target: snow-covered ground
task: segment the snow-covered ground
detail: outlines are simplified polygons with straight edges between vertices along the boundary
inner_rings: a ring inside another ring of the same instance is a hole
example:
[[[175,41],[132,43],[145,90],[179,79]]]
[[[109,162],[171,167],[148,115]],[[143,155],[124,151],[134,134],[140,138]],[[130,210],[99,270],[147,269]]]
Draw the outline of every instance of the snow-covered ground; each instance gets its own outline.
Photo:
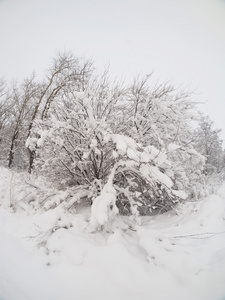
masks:
[[[1,167],[0,172],[0,300],[114,300],[163,300],[221,300],[225,299],[225,184],[217,192],[201,202],[187,202],[178,208],[178,215],[173,212],[160,216],[140,218],[142,224],[136,225],[131,218],[117,217],[113,225],[114,233],[104,232],[91,233],[88,229],[89,210],[72,215],[63,211],[62,207],[46,211],[39,210],[35,213],[30,212],[28,204],[24,209],[18,207],[14,213],[15,204],[21,194],[17,179],[21,176]]]

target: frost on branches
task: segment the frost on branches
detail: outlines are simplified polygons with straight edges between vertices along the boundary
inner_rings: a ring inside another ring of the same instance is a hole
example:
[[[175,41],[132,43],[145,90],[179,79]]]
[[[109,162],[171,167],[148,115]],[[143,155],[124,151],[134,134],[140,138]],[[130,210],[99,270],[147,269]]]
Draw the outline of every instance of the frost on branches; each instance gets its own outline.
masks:
[[[135,78],[133,82],[126,86],[120,82],[110,80],[107,71],[101,76],[95,74],[91,61],[80,59],[65,53],[56,57],[43,82],[38,82],[34,75],[20,87],[12,86],[7,92],[1,93],[6,87],[4,82],[0,83],[0,129],[3,137],[0,141],[0,161],[12,168],[28,169],[28,171],[45,177],[59,193],[59,197],[48,196],[38,202],[37,206],[48,210],[63,204],[64,209],[72,211],[80,205],[91,206],[90,226],[95,229],[104,226],[117,214],[137,216],[161,213],[175,208],[176,204],[185,199],[198,199],[204,196],[206,180],[211,174],[207,165],[213,166],[217,173],[224,169],[224,156],[216,132],[212,131],[209,126],[201,126],[196,130],[200,115],[196,109],[196,104],[187,92],[175,89],[170,83],[151,85],[151,75]],[[212,140],[214,147],[208,147]],[[45,193],[38,188],[41,196]],[[10,109],[15,107],[15,112]]]
[[[116,127],[112,128],[104,119],[96,119],[93,112],[92,101],[83,92],[69,94],[67,101],[71,104],[66,107],[60,103],[54,103],[48,118],[36,124],[36,134],[39,138],[32,140],[38,146],[36,165],[36,170],[55,181],[63,188],[75,186],[80,190],[86,190],[86,201],[92,204],[90,224],[94,228],[105,225],[109,219],[118,213],[126,215],[149,215],[167,211],[173,208],[177,202],[188,197],[183,190],[178,190],[174,180],[174,173],[172,164],[167,158],[166,151],[160,151],[154,146],[147,146],[124,134],[115,133]]]

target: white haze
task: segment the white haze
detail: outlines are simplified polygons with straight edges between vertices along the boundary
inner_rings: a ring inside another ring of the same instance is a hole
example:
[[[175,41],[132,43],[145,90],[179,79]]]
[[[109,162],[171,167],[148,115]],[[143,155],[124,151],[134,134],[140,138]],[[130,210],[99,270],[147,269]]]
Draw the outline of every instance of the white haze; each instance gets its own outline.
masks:
[[[224,77],[225,71],[225,2],[221,0],[157,0],[127,0],[119,1],[65,0],[67,1],[51,0],[30,1],[26,0],[2,0],[0,4],[0,64],[1,68],[0,75],[10,80],[14,78],[20,80],[29,75],[34,70],[40,78],[56,51],[71,50],[79,55],[93,56],[96,66],[100,71],[109,64],[112,75],[121,77],[148,73],[154,70],[156,78],[163,81],[170,80],[176,85],[188,86],[197,93],[199,99],[206,103],[200,108],[212,118],[217,128],[223,128],[222,138],[225,139],[225,123],[224,119],[225,103]]]

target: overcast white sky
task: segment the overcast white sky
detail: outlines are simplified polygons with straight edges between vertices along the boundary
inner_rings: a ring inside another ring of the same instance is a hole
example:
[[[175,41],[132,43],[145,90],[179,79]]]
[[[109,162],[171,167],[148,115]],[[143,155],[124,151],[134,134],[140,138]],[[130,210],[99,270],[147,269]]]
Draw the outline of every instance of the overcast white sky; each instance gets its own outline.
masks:
[[[145,74],[155,70],[155,76],[163,81],[170,79],[177,85],[189,85],[199,93],[199,98],[208,102],[201,109],[211,117],[216,127],[224,129],[221,137],[225,140],[225,0],[220,0],[0,0],[0,77],[20,80],[35,71],[40,76],[58,50],[71,50],[76,54],[94,58],[96,68],[103,69],[109,62],[112,74],[119,77],[139,73]]]

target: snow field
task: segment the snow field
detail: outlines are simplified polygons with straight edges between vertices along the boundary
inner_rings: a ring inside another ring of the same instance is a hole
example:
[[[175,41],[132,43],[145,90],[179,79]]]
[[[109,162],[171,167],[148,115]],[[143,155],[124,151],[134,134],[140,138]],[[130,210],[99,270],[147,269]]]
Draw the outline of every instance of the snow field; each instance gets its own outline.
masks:
[[[26,199],[19,183],[23,175],[10,172],[6,169],[0,168],[0,300],[62,300],[101,300],[105,299],[114,300],[134,300],[138,299],[143,300],[173,300],[221,300],[225,298],[225,184],[220,188],[216,194],[198,202],[187,202],[178,207],[178,215],[173,212],[153,217],[141,217],[139,225],[134,223],[132,218],[117,216],[111,226],[113,232],[98,232],[92,233],[89,229],[90,209],[82,209],[75,214],[67,213],[60,204],[56,209],[32,211],[28,202],[23,208],[13,205],[22,199]]]

